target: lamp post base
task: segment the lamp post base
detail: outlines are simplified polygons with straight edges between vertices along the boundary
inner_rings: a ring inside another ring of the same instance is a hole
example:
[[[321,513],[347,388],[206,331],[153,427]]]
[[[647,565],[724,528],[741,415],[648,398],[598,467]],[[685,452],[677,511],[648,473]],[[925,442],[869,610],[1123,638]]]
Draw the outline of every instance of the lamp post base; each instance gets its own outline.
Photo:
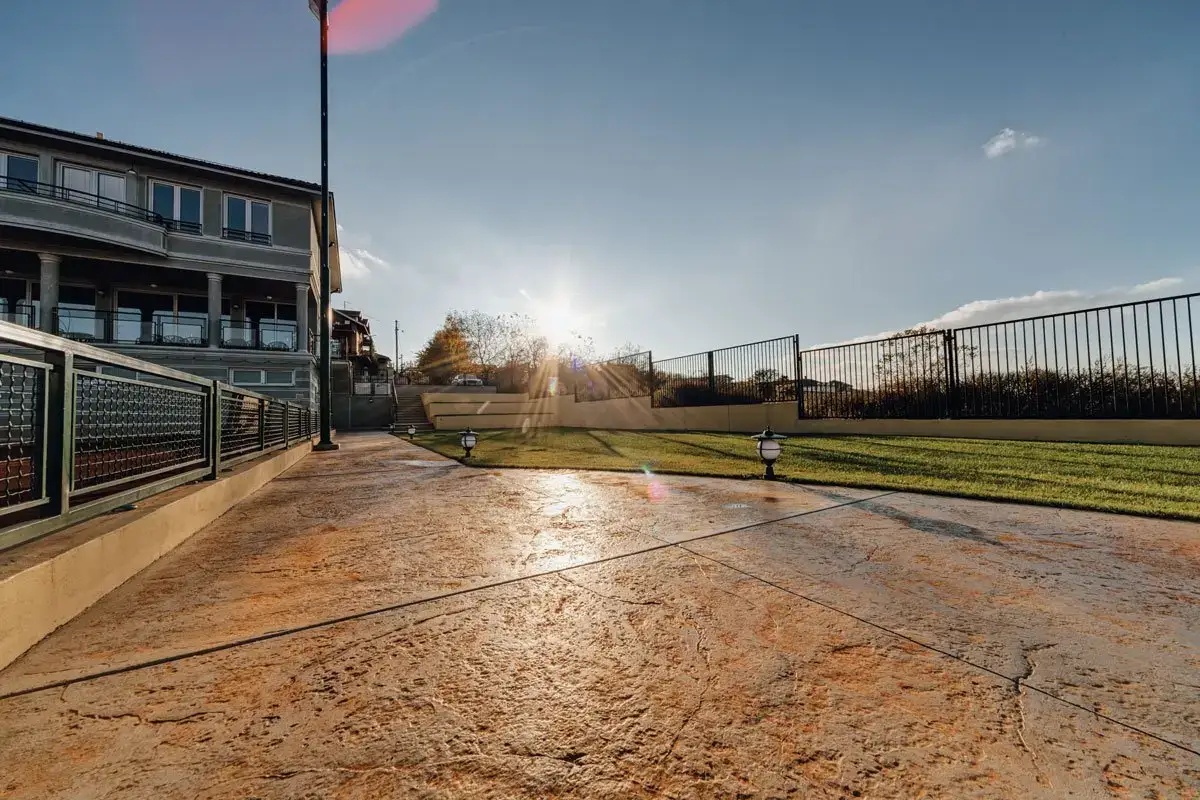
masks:
[[[775,480],[775,474],[773,468],[773,464],[768,463],[766,465],[764,478],[767,480]]]
[[[340,449],[340,444],[333,442],[320,442],[313,446],[314,451],[318,452],[335,451]]]

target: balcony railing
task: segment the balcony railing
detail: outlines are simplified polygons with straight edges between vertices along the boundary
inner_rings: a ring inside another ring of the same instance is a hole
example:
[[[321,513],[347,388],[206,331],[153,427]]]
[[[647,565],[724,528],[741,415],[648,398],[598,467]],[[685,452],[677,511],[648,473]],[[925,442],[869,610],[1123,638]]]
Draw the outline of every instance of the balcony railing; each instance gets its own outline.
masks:
[[[221,230],[223,238],[231,240],[248,242],[256,244],[269,245],[273,244],[271,234],[226,227]]]
[[[55,310],[55,332],[66,338],[83,343],[201,347],[208,344],[208,326],[207,315],[179,315],[156,313],[148,319],[142,312],[134,310],[95,310],[60,308]]]
[[[223,320],[221,326],[221,347],[235,349],[249,349],[288,352],[297,351],[299,342],[298,327],[295,322],[281,321],[242,322]]]
[[[36,328],[38,323],[37,309],[31,306],[25,305],[18,305],[17,309],[9,310],[0,310],[0,321],[6,322],[29,328]]]
[[[160,215],[148,209],[94,194],[51,184],[15,178],[0,176],[0,190],[14,193],[31,195],[91,208],[153,224],[167,227],[167,221]]]

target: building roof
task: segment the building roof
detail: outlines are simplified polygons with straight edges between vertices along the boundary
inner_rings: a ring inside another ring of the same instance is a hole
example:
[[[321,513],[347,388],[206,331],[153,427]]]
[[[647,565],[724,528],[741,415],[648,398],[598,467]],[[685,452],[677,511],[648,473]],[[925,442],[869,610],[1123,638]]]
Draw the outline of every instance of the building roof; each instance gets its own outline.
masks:
[[[219,172],[247,179],[275,184],[307,192],[318,193],[322,190],[320,184],[241,168],[130,144],[94,135],[88,135],[0,116],[0,130],[6,129],[46,136],[89,146],[95,148],[113,150],[165,160],[196,168]]]

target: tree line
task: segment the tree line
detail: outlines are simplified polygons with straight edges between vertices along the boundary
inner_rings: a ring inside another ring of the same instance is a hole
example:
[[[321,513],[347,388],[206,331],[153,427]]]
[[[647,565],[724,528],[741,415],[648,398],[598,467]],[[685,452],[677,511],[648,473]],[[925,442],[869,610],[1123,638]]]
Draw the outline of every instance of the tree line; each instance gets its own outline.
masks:
[[[473,374],[506,390],[528,391],[534,384],[598,360],[639,352],[641,348],[631,343],[625,343],[607,355],[601,357],[592,338],[576,331],[554,345],[539,331],[537,321],[530,316],[511,312],[492,314],[476,310],[464,311],[451,310],[420,351],[415,366],[409,372],[410,380],[446,385],[457,375]]]

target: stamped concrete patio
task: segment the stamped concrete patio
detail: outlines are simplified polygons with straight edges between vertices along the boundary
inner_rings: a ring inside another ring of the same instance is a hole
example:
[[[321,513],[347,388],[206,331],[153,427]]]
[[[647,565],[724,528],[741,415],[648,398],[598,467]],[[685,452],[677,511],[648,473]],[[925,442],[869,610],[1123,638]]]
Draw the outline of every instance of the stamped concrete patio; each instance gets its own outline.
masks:
[[[1200,777],[1200,525],[870,491],[602,473],[487,471],[465,468],[383,434],[345,436],[341,452],[313,455],[28,652],[0,676],[0,796],[7,797],[1018,797],[1197,797]]]

